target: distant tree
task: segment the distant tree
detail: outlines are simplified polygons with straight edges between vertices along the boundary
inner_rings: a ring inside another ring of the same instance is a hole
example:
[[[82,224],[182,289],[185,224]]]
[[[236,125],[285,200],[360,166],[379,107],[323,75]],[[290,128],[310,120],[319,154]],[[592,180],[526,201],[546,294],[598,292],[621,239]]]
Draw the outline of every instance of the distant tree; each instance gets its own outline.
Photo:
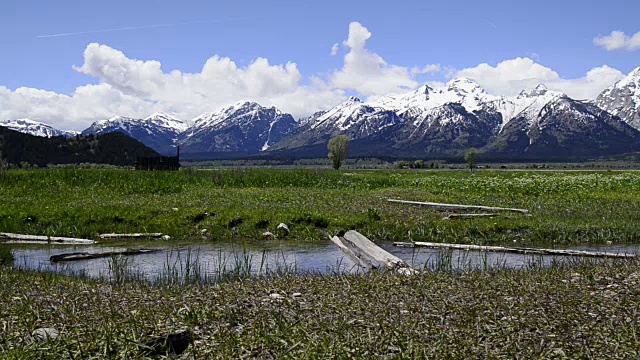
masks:
[[[464,155],[464,160],[467,164],[470,170],[471,170],[472,172],[476,165],[476,159],[478,152],[478,150],[474,148],[470,148],[465,150]]]
[[[331,158],[333,168],[337,170],[341,167],[343,161],[346,157],[349,143],[349,138],[345,135],[337,135],[329,140],[327,145],[329,153],[328,156],[330,160]]]
[[[6,176],[9,165],[8,161],[5,160],[2,154],[2,151],[0,151],[0,176]]]

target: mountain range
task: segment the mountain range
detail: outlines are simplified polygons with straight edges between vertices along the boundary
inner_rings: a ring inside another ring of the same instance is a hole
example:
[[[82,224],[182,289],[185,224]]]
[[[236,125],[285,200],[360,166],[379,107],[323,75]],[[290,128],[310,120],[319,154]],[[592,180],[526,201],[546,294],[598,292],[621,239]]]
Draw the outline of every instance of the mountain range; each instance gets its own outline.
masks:
[[[298,120],[274,107],[265,107],[253,102],[241,102],[212,113],[205,113],[187,123],[164,113],[157,113],[145,119],[116,117],[94,123],[81,134],[100,134],[116,131],[123,132],[161,153],[170,153],[179,145],[182,153],[250,155],[267,154],[286,156],[314,157],[326,155],[326,141],[333,136],[343,133],[351,138],[350,154],[354,156],[381,156],[418,157],[459,156],[465,148],[476,147],[488,154],[508,158],[558,158],[615,154],[640,151],[640,66],[592,100],[576,100],[560,92],[550,90],[540,83],[535,89],[524,90],[516,96],[497,96],[489,94],[475,82],[461,78],[449,81],[445,87],[436,89],[426,85],[406,94],[384,96],[364,102],[354,96],[330,109]],[[42,136],[68,136],[73,133],[56,130],[47,125],[24,119],[0,123],[15,130]]]

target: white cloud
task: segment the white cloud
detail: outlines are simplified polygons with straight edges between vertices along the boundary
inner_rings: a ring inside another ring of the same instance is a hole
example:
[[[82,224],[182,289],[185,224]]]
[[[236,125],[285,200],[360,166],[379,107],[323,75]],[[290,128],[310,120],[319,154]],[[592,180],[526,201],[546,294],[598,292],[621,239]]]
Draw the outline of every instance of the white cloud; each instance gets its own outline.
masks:
[[[632,51],[636,50],[640,50],[640,32],[635,33],[634,35],[628,36],[624,32],[620,31],[612,31],[609,35],[601,36],[597,37],[593,39],[593,43],[598,46],[605,48],[607,51],[622,50]]]
[[[213,111],[241,100],[251,100],[266,106],[275,106],[296,116],[307,115],[319,109],[328,109],[344,97],[342,90],[330,88],[322,79],[310,77],[307,84],[302,84],[303,78],[294,62],[283,65],[271,65],[266,58],[259,58],[245,67],[239,67],[231,59],[215,56],[207,60],[199,73],[184,73],[177,70],[164,73],[160,62],[130,59],[123,53],[108,46],[93,43],[84,50],[84,62],[82,66],[73,66],[76,71],[98,78],[101,84],[78,87],[73,94],[67,95],[36,89],[20,88],[13,91],[0,86],[0,119],[26,117],[45,122],[59,128],[80,130],[97,120],[108,118],[117,114],[133,117],[145,117],[155,111],[171,109],[174,114],[183,119],[190,119],[204,112]]]
[[[422,67],[412,67],[411,70],[411,74],[415,75],[418,74],[425,74],[439,72],[441,71],[441,65],[439,64],[430,64]]]
[[[339,45],[340,44],[336,43],[332,46],[330,54],[332,56],[336,56],[338,53],[339,49]]]
[[[80,130],[86,128],[90,122],[110,117],[116,114],[130,114],[134,116],[147,116],[156,111],[163,110],[160,105],[134,97],[126,95],[106,84],[80,86],[70,95],[58,94],[54,92],[24,87],[13,90],[0,86],[0,119],[12,119],[26,117],[42,121],[61,129],[69,129]]]
[[[488,64],[484,63],[472,68],[467,68],[456,72],[452,77],[464,77],[474,80],[490,93],[501,95],[516,95],[523,89],[530,89],[541,83],[545,84],[549,89],[563,92],[576,99],[588,99],[596,97],[599,93],[624,76],[621,72],[606,65],[589,70],[583,77],[572,79],[561,78],[558,73],[549,68],[535,62],[528,58],[517,58],[501,62],[494,67]]]
[[[76,71],[99,79],[99,84],[80,86],[72,94],[59,94],[54,92],[24,87],[13,90],[0,86],[0,119],[12,119],[25,117],[45,122],[62,129],[82,130],[92,122],[118,115],[143,118],[156,111],[167,111],[183,119],[190,119],[204,112],[214,111],[238,101],[250,100],[269,106],[275,106],[298,117],[329,108],[342,100],[347,92],[355,92],[362,96],[369,97],[409,91],[420,85],[415,78],[421,74],[441,73],[448,77],[467,77],[475,80],[492,94],[513,95],[526,88],[532,88],[543,82],[551,89],[562,91],[575,98],[591,98],[623,76],[619,71],[606,66],[596,67],[578,79],[564,79],[551,69],[537,63],[529,58],[518,58],[504,61],[494,66],[484,64],[461,70],[437,64],[409,67],[389,64],[380,56],[365,47],[372,34],[358,22],[349,24],[349,35],[343,43],[347,50],[342,68],[322,77],[303,77],[295,63],[272,64],[265,58],[258,58],[246,66],[239,66],[230,58],[215,56],[208,59],[199,72],[187,73],[177,70],[165,71],[159,61],[131,59],[122,52],[105,45],[89,44],[84,51],[83,65],[73,67]],[[337,55],[341,44],[333,44],[331,55]],[[441,82],[431,80],[426,83],[435,86],[444,86]],[[631,45],[637,34],[624,41]]]
[[[369,51],[365,46],[367,41],[371,36],[370,32],[358,22],[352,22],[349,26],[349,37],[344,41],[344,45],[349,48],[349,52],[345,55],[343,68],[330,74],[329,83],[335,88],[353,90],[365,96],[404,92],[416,88],[418,84],[408,68],[395,65],[388,64],[377,54]]]

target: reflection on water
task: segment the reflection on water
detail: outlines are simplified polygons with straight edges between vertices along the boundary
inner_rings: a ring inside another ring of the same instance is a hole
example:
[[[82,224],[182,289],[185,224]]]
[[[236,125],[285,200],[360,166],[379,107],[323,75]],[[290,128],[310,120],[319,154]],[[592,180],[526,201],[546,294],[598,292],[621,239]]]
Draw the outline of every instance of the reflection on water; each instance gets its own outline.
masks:
[[[241,243],[218,242],[206,244],[200,243],[179,246],[165,251],[126,257],[125,261],[106,258],[58,263],[50,263],[49,258],[53,255],[74,252],[86,252],[95,253],[126,250],[122,247],[96,246],[56,246],[18,247],[14,248],[15,260],[13,266],[22,269],[59,272],[71,274],[81,274],[95,278],[105,277],[112,279],[115,265],[126,266],[128,272],[151,281],[172,276],[183,276],[187,273],[197,271],[198,276],[209,278],[219,277],[224,274],[249,275],[289,272],[338,273],[362,271],[332,243],[300,244],[285,242],[253,242]],[[405,248],[395,247],[389,242],[378,244],[385,250],[399,257],[415,268],[440,270],[485,269],[496,267],[517,268],[534,264],[544,266],[567,257],[484,252],[419,248]],[[582,250],[635,253],[640,252],[640,245],[610,245],[605,247],[584,246],[572,248]],[[166,248],[166,243],[155,246],[145,246],[145,248]]]

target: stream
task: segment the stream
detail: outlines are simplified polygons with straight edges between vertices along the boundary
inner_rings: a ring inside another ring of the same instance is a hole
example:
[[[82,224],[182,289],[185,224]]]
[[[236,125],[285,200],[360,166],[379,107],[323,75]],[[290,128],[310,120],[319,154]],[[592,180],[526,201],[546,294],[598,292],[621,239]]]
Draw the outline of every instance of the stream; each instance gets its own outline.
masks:
[[[171,276],[178,278],[194,274],[211,279],[227,274],[245,275],[276,274],[287,272],[328,274],[337,273],[352,273],[362,271],[332,242],[317,243],[263,242],[226,242],[169,244],[161,242],[143,245],[131,243],[130,247],[159,248],[168,250],[132,256],[53,263],[48,260],[53,255],[75,252],[95,253],[126,250],[124,246],[110,246],[106,244],[83,246],[15,245],[13,249],[14,257],[13,267],[33,271],[45,271],[100,278],[112,278],[115,272],[125,272],[139,279],[153,281]],[[485,269],[495,267],[518,268],[534,265],[547,266],[555,261],[572,261],[576,257],[544,255],[532,255],[454,250],[394,247],[391,242],[377,243],[383,249],[399,257],[415,268],[441,270]],[[640,253],[640,245],[605,245],[601,246],[575,246],[567,249],[621,253]]]

